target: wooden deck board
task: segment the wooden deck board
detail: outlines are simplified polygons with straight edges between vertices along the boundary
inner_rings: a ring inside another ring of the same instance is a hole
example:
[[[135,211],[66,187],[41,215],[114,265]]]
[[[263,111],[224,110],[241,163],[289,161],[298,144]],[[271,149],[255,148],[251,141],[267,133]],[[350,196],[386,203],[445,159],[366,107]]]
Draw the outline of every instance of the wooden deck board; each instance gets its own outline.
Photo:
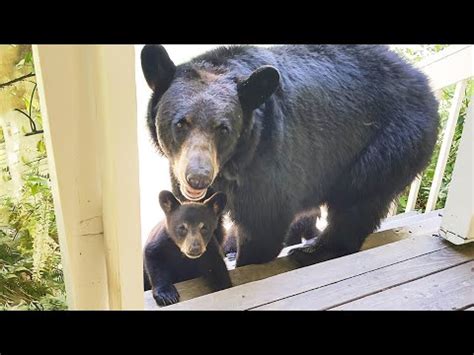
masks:
[[[366,250],[405,239],[423,235],[430,235],[438,231],[441,220],[441,210],[422,215],[413,213],[402,216],[396,216],[386,220],[394,228],[374,233],[369,236],[361,249]],[[288,258],[284,257],[294,246],[289,248],[285,248],[277,259],[269,263],[258,265],[252,265],[230,270],[230,276],[234,286],[236,286],[263,279],[289,271],[294,270],[296,267]],[[190,300],[197,297],[209,294],[211,291],[205,282],[200,278],[175,284],[180,294],[181,302]],[[159,309],[151,295],[151,291],[145,292],[145,309]]]
[[[335,310],[455,310],[462,309],[474,301],[474,261],[471,261],[433,274],[415,281],[400,285],[380,293],[351,302],[335,308]]]
[[[262,306],[255,308],[259,310],[314,310],[329,309],[385,290],[389,288],[421,278],[436,272],[450,268],[474,259],[474,245],[457,248],[452,248],[447,246],[442,249],[398,263],[355,277],[320,288]]]
[[[394,264],[444,248],[448,244],[443,239],[431,236],[421,236],[405,239],[396,243],[389,244],[336,259],[294,270],[255,282],[251,282],[228,289],[192,299],[188,301],[161,308],[162,310],[195,309],[234,309],[245,310],[321,287]]]

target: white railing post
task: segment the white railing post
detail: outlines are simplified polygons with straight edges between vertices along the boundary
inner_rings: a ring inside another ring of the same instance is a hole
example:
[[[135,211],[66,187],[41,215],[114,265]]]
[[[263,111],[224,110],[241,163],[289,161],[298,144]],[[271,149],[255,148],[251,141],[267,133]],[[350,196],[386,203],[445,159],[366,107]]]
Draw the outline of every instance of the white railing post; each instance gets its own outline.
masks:
[[[448,118],[445,128],[442,142],[432,182],[425,212],[430,212],[435,208],[445,170],[457,123],[464,96],[467,83],[465,79],[456,84],[454,95],[452,100]]]
[[[473,143],[474,96],[471,99],[469,109],[466,118],[456,161],[444,211],[440,232],[441,236],[455,244],[464,244],[474,241],[474,191],[473,160],[474,160]]]
[[[420,173],[413,181],[410,187],[409,195],[407,201],[405,212],[411,212],[415,207],[419,191],[421,185],[421,181],[422,177]]]

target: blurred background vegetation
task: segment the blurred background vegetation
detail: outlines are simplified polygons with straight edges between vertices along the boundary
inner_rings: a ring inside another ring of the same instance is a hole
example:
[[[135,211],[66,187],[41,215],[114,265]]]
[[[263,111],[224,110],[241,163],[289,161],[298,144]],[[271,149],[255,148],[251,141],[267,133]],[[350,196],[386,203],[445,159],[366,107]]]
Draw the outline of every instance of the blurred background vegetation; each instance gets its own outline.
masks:
[[[20,184],[9,190],[4,188],[14,180],[13,173],[8,165],[0,171],[1,196],[0,201],[0,309],[33,310],[58,310],[67,309],[61,261],[50,180],[47,168],[47,157],[43,133],[31,46],[0,45],[0,148],[15,156],[14,161],[19,160],[14,165],[20,173]],[[8,137],[16,148],[9,151],[6,145]]]

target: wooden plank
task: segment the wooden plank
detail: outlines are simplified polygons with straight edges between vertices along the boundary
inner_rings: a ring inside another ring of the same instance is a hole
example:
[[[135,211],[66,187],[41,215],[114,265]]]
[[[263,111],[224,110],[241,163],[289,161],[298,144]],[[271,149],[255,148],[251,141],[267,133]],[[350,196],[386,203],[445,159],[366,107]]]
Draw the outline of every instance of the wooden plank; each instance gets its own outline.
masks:
[[[467,84],[465,80],[457,83],[451,105],[448,118],[444,132],[443,138],[431,186],[426,208],[426,212],[432,211],[435,207],[438,197],[447,162],[455,131]]]
[[[369,236],[362,246],[362,250],[366,250],[402,240],[406,238],[414,237],[422,235],[438,234],[441,221],[441,214],[436,212],[429,215],[427,219],[420,216],[414,216],[411,221],[402,227],[398,227],[388,230],[378,232]]]
[[[408,238],[436,233],[441,222],[441,211],[434,211],[428,214],[418,214],[409,218],[411,224],[406,225],[399,220],[403,227],[398,226],[397,228],[374,233],[368,237],[361,250],[365,250]],[[297,246],[284,248],[277,259],[269,263],[258,265],[250,265],[235,269],[230,267],[229,272],[234,286],[240,285],[246,283],[259,280],[298,268],[290,261],[285,258],[289,251]],[[211,292],[205,281],[201,277],[176,284],[177,289],[180,293],[181,301],[184,301],[208,294]],[[150,291],[145,292],[145,304],[146,309],[156,309],[159,307],[155,304]]]
[[[416,211],[409,212],[400,214],[393,217],[388,218],[381,222],[380,226],[376,233],[392,229],[400,228],[412,225],[412,224],[423,221],[432,217],[442,216],[442,209],[430,212],[426,214],[422,214]]]
[[[473,172],[473,154],[474,150],[472,136],[473,138],[474,104],[474,94],[470,102],[458,151],[445,208],[445,212],[442,223],[440,235],[455,244],[462,244],[474,241],[474,188],[473,183],[474,179]]]
[[[430,84],[434,92],[435,91],[455,83],[468,78],[474,76],[474,65],[472,64],[474,61],[474,46],[470,45],[451,45],[446,49],[424,60],[417,64],[418,67],[427,74],[430,79]]]
[[[461,265],[439,272],[433,274],[415,281],[403,284],[376,294],[331,309],[338,310],[458,310],[470,305],[474,302],[474,260]]]
[[[248,283],[170,306],[161,309],[250,309],[266,303],[304,292],[374,270],[443,248],[445,244],[441,238],[430,236],[421,236],[419,237],[406,239],[399,242],[385,245],[381,247],[363,251],[343,257],[291,271],[258,281]]]
[[[298,268],[286,257],[281,257],[269,263],[256,265],[249,265],[230,270],[229,272],[232,283],[235,286],[256,281],[283,273]],[[212,293],[212,289],[208,285],[202,278],[198,278],[178,283],[175,285],[180,295],[180,300],[181,302]],[[154,309],[159,309],[152,296],[150,291],[145,292],[145,309],[151,310]]]
[[[256,308],[258,310],[322,310],[336,307],[354,300],[359,299],[395,286],[415,280],[436,272],[447,269],[474,259],[474,245],[470,246],[458,247],[449,247],[418,257],[401,262],[358,276],[320,288],[261,306]]]
[[[381,224],[383,225],[387,223],[387,222],[396,221],[410,217],[420,214],[420,213],[416,211],[412,211],[410,212],[406,212],[391,216],[388,217],[383,220],[382,220]]]

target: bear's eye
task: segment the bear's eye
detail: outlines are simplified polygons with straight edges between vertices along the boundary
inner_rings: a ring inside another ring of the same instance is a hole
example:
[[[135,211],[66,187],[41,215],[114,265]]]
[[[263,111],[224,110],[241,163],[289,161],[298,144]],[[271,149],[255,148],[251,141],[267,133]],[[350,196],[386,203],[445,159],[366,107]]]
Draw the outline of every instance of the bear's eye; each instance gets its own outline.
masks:
[[[201,228],[201,232],[203,233],[207,233],[208,229],[207,226],[203,225]]]
[[[187,118],[182,118],[177,122],[176,122],[175,126],[177,127],[175,128],[182,129],[186,127],[188,123],[186,119]]]

